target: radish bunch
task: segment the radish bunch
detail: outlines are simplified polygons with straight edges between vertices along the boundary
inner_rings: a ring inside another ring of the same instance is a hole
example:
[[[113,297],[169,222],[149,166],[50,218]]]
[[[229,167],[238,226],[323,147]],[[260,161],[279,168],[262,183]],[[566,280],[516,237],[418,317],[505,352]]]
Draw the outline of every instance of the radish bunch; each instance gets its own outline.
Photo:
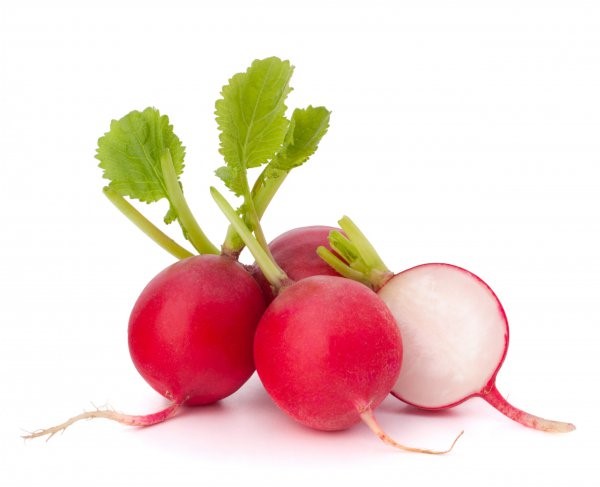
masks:
[[[293,66],[275,57],[255,61],[245,72],[236,74],[225,85],[214,107],[224,164],[215,171],[222,182],[241,202],[236,210],[216,188],[210,188],[213,199],[230,224],[220,249],[209,240],[187,203],[180,177],[183,171],[185,150],[168,119],[153,108],[132,112],[111,123],[110,131],[98,140],[97,157],[108,183],[103,193],[134,224],[178,260],[158,273],[143,289],[130,314],[128,331],[129,351],[135,367],[152,388],[168,400],[164,409],[147,415],[129,415],[102,409],[80,414],[59,425],[31,433],[27,438],[54,434],[82,419],[101,417],[131,425],[146,426],[163,422],[185,406],[198,406],[218,401],[236,392],[256,370],[266,391],[281,410],[304,426],[326,431],[346,429],[362,421],[383,441],[399,449],[434,454],[451,451],[458,436],[447,450],[433,450],[402,445],[387,435],[375,420],[374,410],[390,393],[407,403],[430,410],[455,406],[470,397],[480,396],[509,417],[525,425],[548,431],[570,431],[574,426],[530,415],[509,405],[495,388],[495,379],[508,347],[508,324],[500,302],[487,284],[466,270],[447,264],[425,264],[394,275],[382,262],[372,245],[348,218],[341,219],[339,228],[316,226],[290,230],[268,244],[259,221],[289,173],[312,157],[329,126],[330,111],[323,107],[296,108],[288,119],[286,102]],[[144,216],[129,200],[151,203],[166,200],[165,224],[177,222],[191,250],[171,239]],[[246,246],[256,261],[244,266],[238,258]],[[251,185],[249,174],[257,168],[260,172]]]

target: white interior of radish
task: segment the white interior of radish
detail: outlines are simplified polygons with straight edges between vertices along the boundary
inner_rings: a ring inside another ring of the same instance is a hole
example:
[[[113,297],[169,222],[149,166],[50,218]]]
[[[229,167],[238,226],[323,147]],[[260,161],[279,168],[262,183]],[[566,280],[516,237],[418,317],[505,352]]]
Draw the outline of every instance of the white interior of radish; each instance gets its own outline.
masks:
[[[393,391],[398,397],[412,404],[428,408],[438,408],[452,404],[481,391],[488,382],[500,364],[508,341],[508,326],[501,305],[489,287],[478,278],[461,268],[444,264],[426,264],[405,271],[395,276],[379,292],[396,319],[401,331],[404,347],[404,354],[401,372]]]

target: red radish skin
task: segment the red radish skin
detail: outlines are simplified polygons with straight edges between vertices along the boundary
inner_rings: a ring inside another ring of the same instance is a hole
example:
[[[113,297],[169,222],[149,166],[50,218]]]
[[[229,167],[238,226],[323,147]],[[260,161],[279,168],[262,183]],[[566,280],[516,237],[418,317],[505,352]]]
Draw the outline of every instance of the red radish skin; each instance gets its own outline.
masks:
[[[549,420],[527,413],[509,404],[499,392],[495,385],[496,376],[506,356],[509,340],[508,320],[499,299],[485,282],[467,270],[450,264],[432,263],[417,266],[395,275],[380,288],[378,294],[387,304],[395,318],[404,341],[404,364],[391,393],[403,401],[423,409],[438,410],[453,407],[472,397],[481,397],[506,416],[523,425],[540,430],[554,432],[567,432],[575,429],[573,424]]]
[[[230,395],[240,388],[254,372],[253,341],[255,330],[266,305],[260,287],[241,264],[227,257],[206,254],[181,260],[165,269],[149,282],[137,300],[131,313],[128,332],[130,353],[135,366],[144,379],[159,393],[169,400],[170,404],[165,409],[152,414],[136,416],[123,414],[110,410],[100,410],[85,412],[51,428],[36,431],[24,437],[51,436],[82,419],[104,418],[135,426],[150,426],[164,421],[175,414],[182,405],[193,406],[213,403]]]
[[[399,374],[402,358],[402,344],[401,337],[392,315],[385,305],[370,289],[359,283],[339,277],[325,276],[312,276],[304,279],[282,290],[267,309],[258,326],[254,344],[254,354],[258,374],[267,392],[280,408],[299,423],[315,429],[328,431],[343,430],[362,420],[384,441],[396,447],[426,453],[445,453],[436,451],[406,447],[397,443],[386,435],[376,423],[372,412],[389,393]]]
[[[374,293],[359,284],[339,278],[327,278],[319,276],[304,279],[284,290],[269,307],[260,321],[255,338],[254,352],[258,374],[267,391],[279,406],[300,423],[319,430],[337,430],[346,429],[360,420],[360,412],[368,407],[375,408],[386,397],[398,377],[402,356],[401,339],[390,312]]]
[[[138,371],[155,390],[171,400],[193,406],[213,403],[230,395],[242,386],[254,371],[252,346],[255,329],[265,307],[260,288],[242,266],[229,258],[207,254],[186,259],[176,263],[159,273],[145,288],[135,304],[130,317],[128,334],[130,354]]]
[[[319,246],[325,246],[330,250],[328,239],[329,233],[334,230],[341,230],[328,226],[308,226],[293,229],[281,234],[270,243],[268,247],[274,259],[291,280],[296,281],[316,275],[340,276],[337,272],[317,255],[316,250]],[[268,303],[273,300],[274,294],[271,286],[258,266],[254,264],[251,269],[251,273],[260,285]]]

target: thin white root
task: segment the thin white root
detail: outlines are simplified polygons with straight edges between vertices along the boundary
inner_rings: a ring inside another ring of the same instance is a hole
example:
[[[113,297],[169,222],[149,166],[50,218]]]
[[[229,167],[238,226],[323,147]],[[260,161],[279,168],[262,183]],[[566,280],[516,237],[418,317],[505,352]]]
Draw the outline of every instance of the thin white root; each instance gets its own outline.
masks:
[[[163,422],[172,416],[177,412],[181,405],[180,403],[172,403],[164,409],[155,413],[144,415],[127,415],[107,408],[101,409],[99,408],[94,411],[87,411],[75,416],[60,424],[49,428],[37,430],[21,437],[25,439],[31,439],[39,437],[46,436],[48,440],[58,433],[62,432],[72,424],[82,420],[97,418],[103,418],[119,422],[120,423],[132,426],[138,426],[142,427],[149,426]]]
[[[439,455],[449,453],[454,447],[459,438],[463,435],[464,431],[461,431],[454,440],[448,449],[444,450],[435,450],[412,447],[401,444],[397,442],[386,433],[382,429],[377,422],[371,409],[367,409],[360,413],[361,419],[371,430],[374,433],[385,443],[396,448],[407,451],[412,452],[435,455]]]

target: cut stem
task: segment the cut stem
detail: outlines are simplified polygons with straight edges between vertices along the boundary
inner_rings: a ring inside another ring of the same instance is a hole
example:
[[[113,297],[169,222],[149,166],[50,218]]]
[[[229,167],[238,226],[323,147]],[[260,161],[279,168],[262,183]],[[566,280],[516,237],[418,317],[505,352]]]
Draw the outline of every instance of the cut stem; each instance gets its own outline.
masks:
[[[49,439],[56,434],[63,431],[72,424],[79,421],[96,418],[103,418],[119,422],[127,425],[144,427],[154,425],[165,421],[177,413],[182,403],[172,403],[164,409],[152,414],[144,415],[127,415],[108,409],[98,409],[94,411],[84,412],[67,420],[60,424],[50,428],[38,430],[23,436],[24,439],[31,439],[47,435]]]
[[[411,447],[403,445],[397,442],[384,432],[377,422],[375,418],[372,410],[369,408],[360,413],[360,416],[362,420],[371,430],[374,433],[385,443],[396,448],[407,451],[412,452],[427,454],[437,455],[449,453],[454,447],[459,438],[463,435],[464,431],[461,431],[454,440],[448,449],[444,450],[434,450]]]
[[[348,217],[344,215],[339,221],[340,228],[344,231],[348,238],[360,251],[360,255],[362,259],[369,268],[387,269],[387,267],[380,257],[374,247],[364,234],[352,220]]]
[[[346,272],[345,276],[370,286],[376,292],[380,289],[393,277],[393,273],[389,270],[371,243],[349,217],[345,216],[338,222],[343,232],[335,230],[331,232],[328,239],[331,247],[337,254],[326,255],[326,262],[340,273],[336,266],[344,268],[341,263],[352,269],[353,273]]]
[[[362,283],[370,287],[371,285],[370,281],[365,276],[362,272],[354,269],[344,262],[332,252],[324,246],[319,246],[316,251],[317,255],[338,273],[342,276]]]
[[[133,223],[156,243],[175,257],[179,259],[183,259],[195,255],[190,252],[181,246],[165,234],[147,219],[132,205],[122,196],[107,186],[103,190],[106,197]]]
[[[497,410],[509,418],[525,426],[538,430],[549,432],[563,433],[575,430],[575,426],[570,423],[550,420],[533,415],[511,405],[500,393],[494,383],[490,389],[483,392],[480,396],[484,399]]]
[[[211,187],[210,190],[212,196],[218,206],[242,239],[254,257],[265,277],[273,287],[278,290],[291,282],[287,275],[277,264],[274,260],[260,244],[233,208],[215,187]]]
[[[200,254],[220,254],[219,250],[213,245],[201,229],[190,209],[184,196],[176,174],[169,149],[165,149],[161,155],[161,168],[170,202],[173,206],[177,214],[179,222],[185,234],[192,244]]]

